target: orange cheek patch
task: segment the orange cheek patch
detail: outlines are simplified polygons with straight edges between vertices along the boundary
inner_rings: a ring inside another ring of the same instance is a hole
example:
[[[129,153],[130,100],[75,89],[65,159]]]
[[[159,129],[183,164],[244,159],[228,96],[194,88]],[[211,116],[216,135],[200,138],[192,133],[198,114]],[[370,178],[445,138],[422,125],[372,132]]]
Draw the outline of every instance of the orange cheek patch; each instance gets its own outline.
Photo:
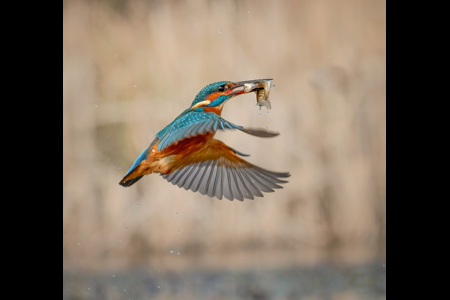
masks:
[[[207,96],[205,100],[209,100],[212,101],[218,98],[221,94],[218,92],[214,92],[216,93],[213,93]]]

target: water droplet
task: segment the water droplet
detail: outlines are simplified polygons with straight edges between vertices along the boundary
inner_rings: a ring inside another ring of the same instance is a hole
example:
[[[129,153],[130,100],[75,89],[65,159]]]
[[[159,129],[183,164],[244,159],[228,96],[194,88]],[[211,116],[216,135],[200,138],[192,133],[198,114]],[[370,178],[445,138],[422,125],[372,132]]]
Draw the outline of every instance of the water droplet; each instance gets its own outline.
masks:
[[[177,252],[177,255],[180,255],[180,252]]]
[[[80,245],[80,242],[77,242],[77,245]]]
[[[126,228],[125,226],[125,230],[128,230],[127,226]]]
[[[250,14],[250,10],[249,9],[247,13]]]
[[[173,248],[172,250],[171,248],[170,253],[173,254],[174,252]]]
[[[115,275],[115,274],[113,274],[112,276],[114,279]]]
[[[133,85],[134,88],[136,88],[136,85]]]
[[[176,216],[177,215],[180,213],[176,212]]]
[[[158,285],[157,288],[160,289],[160,285]]]
[[[138,207],[140,207],[140,204],[138,203],[135,205]]]
[[[98,107],[98,104],[94,104],[94,107]]]
[[[219,34],[222,34],[222,30],[219,30]]]
[[[266,114],[269,114],[271,112],[268,110],[267,109]]]

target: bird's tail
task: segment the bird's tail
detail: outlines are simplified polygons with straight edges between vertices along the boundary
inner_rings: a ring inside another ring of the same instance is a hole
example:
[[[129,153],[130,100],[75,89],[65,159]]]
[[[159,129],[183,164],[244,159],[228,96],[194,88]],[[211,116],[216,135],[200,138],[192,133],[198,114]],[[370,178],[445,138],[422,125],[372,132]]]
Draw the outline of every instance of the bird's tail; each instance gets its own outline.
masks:
[[[147,157],[149,147],[148,149],[147,147],[136,160],[122,180],[118,183],[121,185],[125,187],[129,187],[135,183],[145,175],[148,174],[145,172],[147,168],[144,168],[143,163]]]
[[[121,185],[125,187],[128,187],[132,185],[142,178],[144,176],[133,177],[135,178],[130,178],[132,174],[132,171],[131,173],[124,177],[119,183]]]

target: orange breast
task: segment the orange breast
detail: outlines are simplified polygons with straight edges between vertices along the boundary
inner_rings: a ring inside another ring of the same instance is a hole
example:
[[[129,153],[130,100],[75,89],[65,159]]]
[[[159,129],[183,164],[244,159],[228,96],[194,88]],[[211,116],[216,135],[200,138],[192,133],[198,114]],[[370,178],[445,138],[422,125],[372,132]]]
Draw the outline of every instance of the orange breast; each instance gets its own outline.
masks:
[[[220,116],[221,116],[222,109],[222,105],[220,105],[216,107],[210,107],[204,106],[203,108],[205,112],[212,112]]]

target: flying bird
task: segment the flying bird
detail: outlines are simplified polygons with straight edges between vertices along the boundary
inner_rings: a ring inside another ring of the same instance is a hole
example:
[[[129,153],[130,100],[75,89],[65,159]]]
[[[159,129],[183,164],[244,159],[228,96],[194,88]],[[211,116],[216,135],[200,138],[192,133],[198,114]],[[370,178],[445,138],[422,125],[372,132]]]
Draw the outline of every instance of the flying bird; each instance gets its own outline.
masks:
[[[242,153],[213,138],[217,130],[239,130],[247,134],[259,137],[272,137],[279,134],[263,129],[253,129],[234,124],[221,117],[221,113],[224,105],[229,99],[239,95],[254,92],[258,95],[263,95],[264,85],[272,79],[260,79],[240,82],[222,81],[210,84],[203,88],[197,95],[189,108],[184,111],[168,125],[157,133],[150,146],[141,153],[119,184],[126,187],[133,185],[145,175],[153,173],[158,173],[166,180],[179,187],[220,199],[224,197],[230,200],[254,199],[254,197],[263,197],[263,192],[272,192],[276,189],[283,188],[279,184],[288,182],[282,179],[290,176],[289,172],[273,172],[254,165],[241,158],[248,155]]]

